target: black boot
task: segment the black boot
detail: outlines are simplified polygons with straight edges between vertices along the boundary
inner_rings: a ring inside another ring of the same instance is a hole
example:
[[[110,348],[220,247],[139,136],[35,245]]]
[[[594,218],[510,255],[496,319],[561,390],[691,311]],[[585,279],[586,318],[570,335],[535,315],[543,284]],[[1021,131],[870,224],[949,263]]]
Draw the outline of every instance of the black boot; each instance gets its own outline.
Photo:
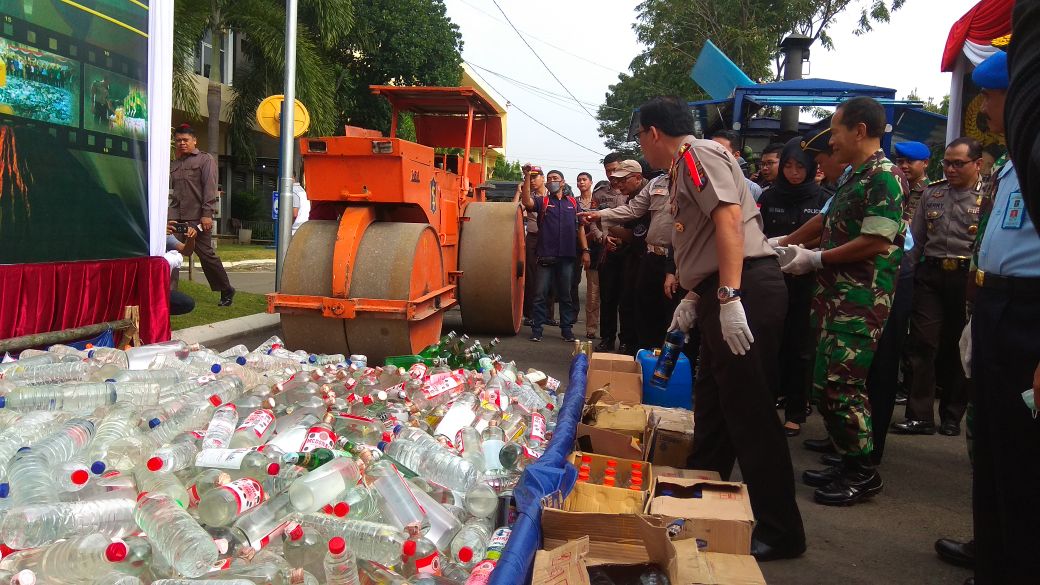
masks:
[[[833,444],[829,438],[822,439],[807,439],[803,441],[803,445],[807,450],[823,453],[837,453],[833,445]]]
[[[883,488],[883,481],[878,471],[864,458],[846,458],[843,464],[844,469],[838,478],[826,486],[818,488],[814,493],[815,502],[825,505],[838,506],[854,505],[881,492]]]
[[[835,453],[828,453],[820,455],[820,462],[824,465],[830,467],[840,465],[841,461],[841,456]]]
[[[615,345],[613,339],[609,340],[605,338],[593,349],[598,352],[613,352],[615,349]]]
[[[975,544],[974,540],[966,542],[955,541],[950,539],[940,538],[935,543],[935,549],[940,559],[948,563],[958,566],[969,568],[973,568],[975,564]]]
[[[803,481],[807,486],[820,488],[827,486],[842,476],[844,469],[839,457],[839,463],[821,470],[806,470],[803,474]]]

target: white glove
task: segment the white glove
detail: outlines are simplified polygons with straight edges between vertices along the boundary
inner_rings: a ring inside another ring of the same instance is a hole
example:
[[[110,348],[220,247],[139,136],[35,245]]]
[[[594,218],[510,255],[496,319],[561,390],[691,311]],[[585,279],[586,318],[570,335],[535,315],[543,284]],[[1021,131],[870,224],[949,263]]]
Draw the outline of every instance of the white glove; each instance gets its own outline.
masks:
[[[745,355],[750,348],[754,338],[749,328],[746,316],[741,301],[737,299],[720,305],[720,321],[722,336],[734,355]]]
[[[768,244],[775,249],[781,246],[780,240],[787,236],[780,236],[776,237],[772,237],[767,240]]]
[[[672,331],[678,329],[684,333],[688,334],[695,321],[696,315],[696,299],[683,298],[673,313],[673,318],[667,330]]]
[[[972,378],[972,368],[971,366],[972,352],[971,323],[970,318],[962,332],[959,342],[961,364],[967,378]]]
[[[783,246],[776,248],[780,258],[781,268],[784,273],[796,275],[802,275],[822,268],[822,251],[816,250],[809,250],[799,245],[795,246]]]

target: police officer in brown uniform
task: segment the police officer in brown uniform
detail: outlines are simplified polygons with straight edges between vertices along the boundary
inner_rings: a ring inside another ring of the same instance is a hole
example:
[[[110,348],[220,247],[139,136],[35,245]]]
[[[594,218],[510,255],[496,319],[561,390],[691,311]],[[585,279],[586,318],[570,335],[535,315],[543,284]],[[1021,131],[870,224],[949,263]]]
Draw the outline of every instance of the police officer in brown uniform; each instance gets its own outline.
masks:
[[[211,155],[198,149],[195,131],[190,125],[183,124],[174,131],[176,158],[171,162],[170,179],[172,194],[169,206],[169,219],[200,226],[196,239],[195,250],[212,291],[221,291],[219,306],[230,306],[235,292],[230,283],[225,270],[212,245],[213,216],[217,199],[217,163]]]
[[[925,189],[910,226],[914,244],[911,255],[916,264],[909,346],[909,351],[913,380],[906,408],[906,420],[892,425],[895,432],[906,434],[935,434],[933,409],[936,385],[942,386],[943,394],[940,398],[940,433],[951,436],[958,435],[968,399],[968,383],[961,368],[957,368],[957,342],[966,320],[965,299],[972,245],[978,231],[982,193],[982,182],[980,173],[981,145],[973,138],[958,138],[947,147],[943,161],[946,180],[934,183]],[[937,361],[950,367],[936,368]]]
[[[750,552],[760,561],[800,556],[805,550],[804,530],[795,497],[792,463],[768,380],[777,374],[777,358],[787,304],[787,289],[776,256],[762,232],[762,220],[735,158],[718,143],[694,138],[694,121],[685,103],[670,98],[656,98],[640,107],[639,143],[650,166],[670,169],[670,203],[675,222],[672,242],[680,287],[690,291],[677,306],[670,328],[688,331],[696,320],[701,330],[700,363],[694,390],[696,408],[693,451],[687,466],[718,471],[723,478],[729,478],[735,459],[747,484],[756,521]]]

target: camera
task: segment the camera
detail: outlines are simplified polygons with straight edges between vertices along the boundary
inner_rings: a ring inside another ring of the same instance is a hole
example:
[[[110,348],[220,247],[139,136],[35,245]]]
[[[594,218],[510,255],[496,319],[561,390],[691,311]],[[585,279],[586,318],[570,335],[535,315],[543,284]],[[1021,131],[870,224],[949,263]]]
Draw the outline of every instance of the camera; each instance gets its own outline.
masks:
[[[186,234],[188,230],[189,226],[187,222],[179,222],[172,224],[174,233],[182,234]]]

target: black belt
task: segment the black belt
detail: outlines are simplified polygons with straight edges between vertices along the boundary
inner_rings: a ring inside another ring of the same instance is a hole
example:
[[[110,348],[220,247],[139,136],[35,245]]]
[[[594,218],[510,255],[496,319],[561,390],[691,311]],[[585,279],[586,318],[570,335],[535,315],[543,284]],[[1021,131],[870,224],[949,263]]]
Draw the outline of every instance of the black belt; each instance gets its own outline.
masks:
[[[980,288],[1009,292],[1040,293],[1040,278],[1022,277],[1012,277],[993,274],[978,270],[975,276],[975,282]]]
[[[969,269],[971,258],[950,258],[928,257],[924,257],[923,263],[933,267],[939,268],[944,271],[952,271],[965,270]]]

